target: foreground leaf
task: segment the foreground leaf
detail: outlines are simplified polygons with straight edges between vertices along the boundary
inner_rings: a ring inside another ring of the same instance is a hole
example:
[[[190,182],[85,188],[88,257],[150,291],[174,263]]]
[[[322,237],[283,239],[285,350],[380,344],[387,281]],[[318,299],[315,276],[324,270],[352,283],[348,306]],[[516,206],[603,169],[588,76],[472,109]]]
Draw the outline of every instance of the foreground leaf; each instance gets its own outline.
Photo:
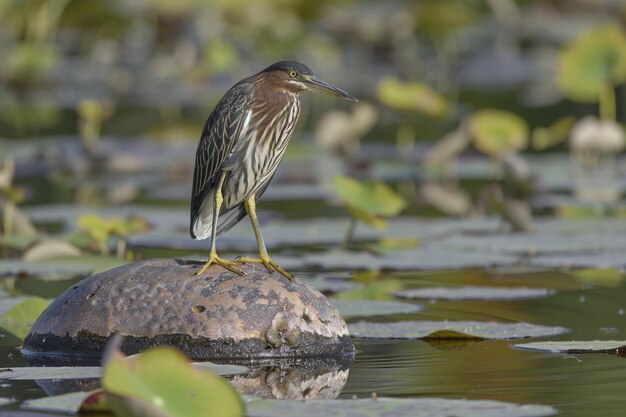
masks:
[[[34,322],[48,306],[51,301],[38,297],[31,297],[25,299],[14,306],[0,316],[0,326],[17,337],[21,339],[25,338]]]
[[[562,327],[550,327],[525,323],[503,323],[468,321],[407,321],[387,323],[379,323],[362,321],[348,325],[351,336],[361,338],[390,339],[512,339],[558,335],[568,331]]]
[[[594,341],[558,341],[536,342],[512,345],[515,347],[522,349],[566,353],[603,353],[622,354],[626,353],[626,341],[611,341],[596,340]]]
[[[107,401],[112,409],[119,415],[136,416],[150,416],[154,415],[176,417],[212,416],[237,417],[244,415],[244,407],[236,391],[224,380],[215,374],[201,372],[193,368],[183,355],[171,348],[159,347],[147,351],[133,358],[128,359],[114,358],[108,362],[103,374],[102,385],[107,393]]]

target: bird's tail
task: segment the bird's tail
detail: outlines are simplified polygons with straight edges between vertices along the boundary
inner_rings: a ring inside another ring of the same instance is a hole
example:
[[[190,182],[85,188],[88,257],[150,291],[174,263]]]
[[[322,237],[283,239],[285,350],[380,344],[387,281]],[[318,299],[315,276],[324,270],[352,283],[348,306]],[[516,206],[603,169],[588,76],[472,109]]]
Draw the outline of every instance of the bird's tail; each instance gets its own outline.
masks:
[[[205,200],[195,219],[192,219],[191,234],[194,239],[202,240],[210,238],[213,224],[213,192],[211,192]],[[216,232],[218,236],[226,232],[241,220],[246,215],[245,206],[241,203],[232,208],[227,209],[220,212],[217,225]]]
[[[209,238],[211,234],[213,219],[213,209],[214,191],[210,191],[204,200],[195,217],[191,219],[191,226],[190,231],[193,238],[196,239],[201,240]]]

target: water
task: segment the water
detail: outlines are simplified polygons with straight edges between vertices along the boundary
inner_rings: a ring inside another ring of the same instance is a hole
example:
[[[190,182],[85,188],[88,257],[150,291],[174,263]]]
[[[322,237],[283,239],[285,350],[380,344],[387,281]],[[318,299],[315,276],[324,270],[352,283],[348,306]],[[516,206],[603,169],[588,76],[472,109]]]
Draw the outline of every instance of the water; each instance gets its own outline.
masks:
[[[564,416],[621,416],[626,403],[623,393],[626,388],[626,362],[623,357],[607,354],[555,354],[516,349],[511,346],[528,340],[498,341],[464,341],[360,340],[355,342],[358,353],[338,398],[367,397],[374,395],[389,397],[432,397],[498,400],[522,404],[529,403],[555,406]],[[557,290],[556,294],[545,298],[514,301],[425,301],[426,308],[423,312],[409,315],[383,316],[373,319],[388,321],[412,319],[421,320],[473,320],[506,322],[524,321],[536,324],[565,326],[572,331],[549,340],[625,340],[624,285],[590,287],[575,280],[565,273],[556,271],[508,275],[486,271],[468,270],[447,273],[415,273],[383,278],[400,280],[405,288],[428,286],[435,282],[441,285],[466,284],[483,285],[511,284],[532,286],[537,284]],[[43,397],[45,393],[35,381],[0,381],[0,396],[20,400]],[[10,336],[1,338],[0,367],[24,366],[17,348],[20,341]],[[45,292],[50,296],[60,291],[58,287],[50,285]],[[23,282],[24,289],[30,279]]]
[[[516,349],[512,345],[530,340],[490,341],[440,341],[356,340],[357,354],[345,382],[339,374],[339,398],[379,396],[392,397],[432,397],[499,400],[521,404],[542,404],[556,407],[563,416],[621,416],[626,405],[623,393],[626,389],[626,362],[619,356],[598,353],[573,355],[535,352]],[[419,320],[468,320],[529,323],[550,326],[562,326],[570,329],[570,333],[540,340],[626,340],[626,291],[622,276],[611,273],[609,278],[596,281],[582,280],[565,270],[510,265],[505,268],[426,271],[410,271],[359,276],[358,282],[383,290],[364,292],[360,295],[377,299],[394,299],[385,290],[439,286],[474,285],[543,287],[554,290],[554,295],[542,298],[508,301],[414,301],[426,306],[421,313],[367,318],[376,321]],[[310,242],[291,246],[273,223],[288,220],[318,224],[348,217],[345,209],[320,199],[291,198],[287,195],[259,204],[261,222],[265,227],[270,253],[276,257],[318,253],[339,245],[344,231],[340,230],[328,238],[331,243]],[[156,208],[166,208],[159,217],[151,213],[151,218],[162,231],[166,227],[178,233],[178,242],[186,242],[187,202],[190,171],[171,178],[162,176],[163,167],[148,167],[143,172],[123,174],[130,182],[136,177],[142,191],[131,204],[149,204]],[[35,176],[18,177],[18,183],[40,197],[29,204],[71,203],[71,196],[77,193],[76,187]],[[17,277],[5,282],[15,285],[11,293],[55,297],[81,277],[48,282],[29,277]],[[302,173],[301,166],[306,163],[307,170],[322,157],[316,154],[284,161],[276,180],[276,185],[312,184]],[[231,251],[220,252],[224,257],[231,258],[243,252],[252,254],[255,246],[251,230],[233,229],[217,242]],[[0,381],[0,397],[14,398],[19,401],[47,395],[35,381]],[[172,247],[131,247],[138,258],[205,255],[206,246]],[[19,350],[20,341],[8,334],[0,339],[0,368],[25,366]],[[449,225],[431,227],[437,220],[415,219],[416,224],[426,227],[414,236],[426,243],[450,238]],[[322,276],[344,279],[355,276],[350,269],[300,267],[287,269],[301,277]],[[543,245],[555,254],[589,253],[595,243],[584,245],[572,245],[557,238],[554,244]],[[462,236],[466,245],[475,236],[494,233],[506,241],[507,236],[496,226],[472,224]],[[44,221],[46,230],[53,232],[75,230],[75,218]],[[189,143],[185,152],[178,149],[168,160],[171,166],[188,164],[188,154],[193,155],[195,144]],[[357,228],[360,248],[376,239],[371,230],[360,224]],[[570,224],[566,230],[570,239],[585,243],[585,227]],[[413,230],[405,230],[404,222],[378,234],[391,237],[413,235]],[[618,245],[621,228],[618,218],[602,226]],[[281,382],[286,371],[278,368],[260,373],[261,379]],[[167,186],[174,191],[171,196],[150,199],[150,191]],[[101,174],[93,173],[94,182],[102,187],[96,194],[106,192],[114,186],[97,180]],[[453,246],[439,247],[451,261],[454,256]],[[118,154],[124,151],[123,145],[116,144]],[[50,199],[41,198],[44,189]],[[16,409],[17,403],[2,409]],[[377,284],[393,282],[392,287]],[[555,235],[560,229],[552,225]],[[145,178],[155,178],[144,184]]]

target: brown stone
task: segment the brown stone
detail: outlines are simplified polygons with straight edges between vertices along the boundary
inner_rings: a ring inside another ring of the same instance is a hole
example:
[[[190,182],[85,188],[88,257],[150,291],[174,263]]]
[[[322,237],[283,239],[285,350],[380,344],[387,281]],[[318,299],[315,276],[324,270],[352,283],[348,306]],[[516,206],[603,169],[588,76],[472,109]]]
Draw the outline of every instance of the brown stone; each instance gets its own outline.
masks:
[[[322,294],[298,280],[290,281],[278,273],[269,274],[262,265],[248,264],[241,267],[245,275],[239,276],[218,266],[211,266],[201,277],[194,274],[202,264],[196,262],[170,259],[152,259],[126,265],[86,278],[55,299],[34,324],[24,342],[23,353],[27,356],[66,354],[99,357],[108,339],[116,332],[124,336],[122,350],[128,355],[156,345],[170,345],[176,347],[194,359],[241,359],[287,357],[340,356],[353,356],[354,349],[345,323],[338,311]]]

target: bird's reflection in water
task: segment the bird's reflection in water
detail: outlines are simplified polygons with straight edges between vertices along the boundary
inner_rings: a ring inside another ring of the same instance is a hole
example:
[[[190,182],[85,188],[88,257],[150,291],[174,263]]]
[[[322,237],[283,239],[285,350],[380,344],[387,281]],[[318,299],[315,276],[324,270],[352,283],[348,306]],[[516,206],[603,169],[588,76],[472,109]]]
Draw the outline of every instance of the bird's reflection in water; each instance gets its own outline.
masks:
[[[270,365],[256,366],[250,366],[252,372],[233,376],[230,380],[232,385],[237,389],[240,394],[251,395],[262,398],[297,400],[322,399],[334,399],[340,394],[348,378],[350,362],[331,360],[327,358],[311,358],[313,359],[285,360]]]
[[[296,359],[281,359],[246,362],[239,361],[235,364],[248,366],[250,372],[226,377],[241,395],[249,395],[261,398],[298,400],[321,399],[332,399],[337,397],[341,392],[347,381],[352,358],[300,358]],[[100,387],[100,379],[69,379],[39,380],[35,381],[47,395],[51,396],[80,391],[90,391]],[[43,366],[40,362],[35,366]]]

